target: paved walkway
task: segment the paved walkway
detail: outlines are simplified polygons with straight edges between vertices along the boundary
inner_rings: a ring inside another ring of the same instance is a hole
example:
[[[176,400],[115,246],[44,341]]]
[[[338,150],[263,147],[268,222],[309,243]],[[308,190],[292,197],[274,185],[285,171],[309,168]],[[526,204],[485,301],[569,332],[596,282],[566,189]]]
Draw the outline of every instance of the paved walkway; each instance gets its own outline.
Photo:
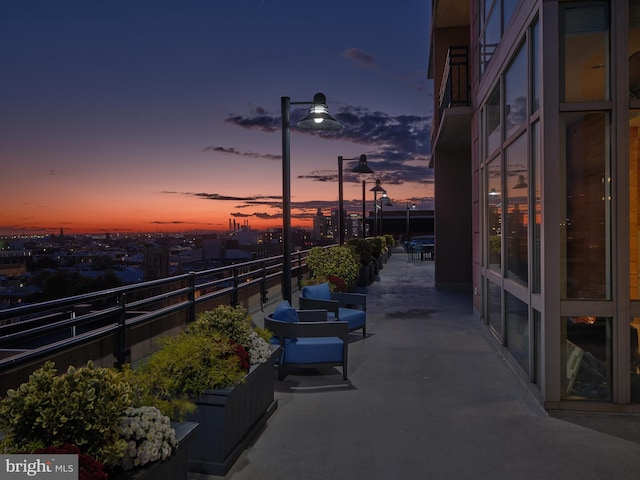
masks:
[[[628,417],[598,417],[590,429],[576,422],[587,424],[593,416],[577,415],[569,421],[549,416],[532,398],[488,339],[485,331],[473,317],[468,295],[435,291],[433,280],[433,262],[408,262],[406,254],[396,252],[380,273],[380,279],[368,288],[368,338],[353,334],[349,349],[349,382],[343,382],[339,368],[290,376],[275,386],[279,406],[261,433],[224,478],[236,480],[512,480],[628,480],[640,476],[640,444],[623,437],[640,439],[640,423]],[[222,479],[193,473],[188,480]]]

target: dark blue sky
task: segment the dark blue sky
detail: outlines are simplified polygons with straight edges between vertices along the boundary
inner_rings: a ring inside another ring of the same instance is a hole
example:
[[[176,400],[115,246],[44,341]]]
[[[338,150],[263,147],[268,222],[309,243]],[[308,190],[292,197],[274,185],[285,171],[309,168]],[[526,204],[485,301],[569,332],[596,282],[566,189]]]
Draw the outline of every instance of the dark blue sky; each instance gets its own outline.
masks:
[[[4,173],[0,179],[3,207],[0,213],[0,232],[15,231],[83,230],[93,217],[92,229],[132,229],[134,224],[147,225],[147,230],[226,227],[229,218],[248,218],[257,228],[270,219],[277,226],[280,189],[280,96],[290,96],[292,101],[310,101],[316,92],[326,93],[330,112],[343,123],[343,130],[326,136],[291,131],[294,222],[308,218],[316,209],[336,207],[337,155],[352,158],[366,152],[376,173],[370,180],[381,177],[393,199],[427,203],[432,193],[430,170],[426,169],[433,89],[426,77],[428,55],[429,1],[405,0],[401,2],[352,0],[313,2],[286,0],[186,0],[182,1],[6,0],[0,1],[0,152]],[[360,178],[345,176],[346,206],[359,212]],[[293,119],[305,112],[294,110]]]

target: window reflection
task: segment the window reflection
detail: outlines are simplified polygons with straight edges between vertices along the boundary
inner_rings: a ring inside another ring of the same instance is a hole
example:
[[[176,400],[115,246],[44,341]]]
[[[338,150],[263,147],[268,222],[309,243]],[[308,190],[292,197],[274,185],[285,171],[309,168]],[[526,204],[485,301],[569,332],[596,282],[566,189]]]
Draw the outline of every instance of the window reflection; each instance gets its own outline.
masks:
[[[567,2],[561,3],[562,21],[561,25],[563,37],[562,47],[564,82],[564,102],[604,101],[610,99],[609,86],[610,56],[609,51],[609,2],[601,1],[591,2]]]
[[[529,222],[528,201],[528,187],[527,148],[526,135],[522,135],[506,149],[507,188],[506,193],[507,207],[505,231],[507,276],[516,280],[523,284],[527,284],[528,280],[528,226]]]
[[[488,235],[487,242],[489,268],[497,271],[501,271],[501,255],[502,225],[502,171],[500,158],[498,157],[489,164],[486,170],[488,173],[487,183],[488,187],[487,210],[487,231]]]
[[[529,333],[528,310],[528,305],[507,292],[506,294],[507,324],[507,348],[516,361],[524,371],[528,373],[529,369]]]
[[[566,331],[566,340],[564,349],[565,369],[564,399],[573,400],[590,400],[607,401],[611,399],[611,318],[591,316],[565,317]]]
[[[609,299],[611,270],[610,251],[610,204],[609,127],[609,116],[603,112],[581,112],[561,115],[565,134],[564,203],[561,207],[561,215],[563,284],[562,299]]]
[[[501,293],[501,288],[497,285],[487,280],[488,290],[488,299],[487,314],[489,325],[500,338],[502,338],[502,316]]]
[[[527,117],[527,84],[526,51],[522,46],[505,75],[505,139],[526,125]]]

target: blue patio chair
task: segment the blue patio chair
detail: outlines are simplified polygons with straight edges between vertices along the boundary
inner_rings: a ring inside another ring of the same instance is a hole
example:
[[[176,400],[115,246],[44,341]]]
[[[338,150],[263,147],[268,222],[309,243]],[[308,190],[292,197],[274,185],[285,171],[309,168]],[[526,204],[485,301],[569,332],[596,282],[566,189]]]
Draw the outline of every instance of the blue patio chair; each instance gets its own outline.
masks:
[[[285,300],[278,305],[273,313],[265,316],[264,327],[273,333],[272,343],[278,343],[281,347],[281,355],[277,362],[279,379],[283,380],[286,376],[286,366],[293,366],[301,368],[315,368],[327,366],[342,366],[343,380],[347,380],[348,346],[348,338],[349,330],[347,321],[340,321],[330,320],[326,310],[311,310],[301,311],[294,308]]]
[[[302,288],[299,304],[301,310],[318,309],[326,309],[335,319],[348,322],[350,331],[362,329],[363,337],[366,337],[366,295],[355,293],[331,292],[329,283],[325,283],[306,286]]]

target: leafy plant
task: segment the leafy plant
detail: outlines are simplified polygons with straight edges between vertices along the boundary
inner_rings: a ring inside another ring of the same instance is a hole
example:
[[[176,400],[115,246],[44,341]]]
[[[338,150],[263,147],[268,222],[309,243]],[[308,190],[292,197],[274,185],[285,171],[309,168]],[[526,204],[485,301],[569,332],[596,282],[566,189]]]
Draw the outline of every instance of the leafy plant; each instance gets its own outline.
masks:
[[[196,320],[180,335],[161,339],[159,349],[142,365],[131,374],[137,405],[154,405],[165,415],[175,419],[181,419],[196,408],[192,398],[205,394],[206,390],[232,387],[241,382],[252,364],[266,362],[272,353],[268,340],[272,334],[265,329],[253,328],[249,311],[243,306],[234,307],[222,305],[212,310],[199,314]]]
[[[161,347],[142,365],[134,371],[138,391],[142,396],[137,403],[155,405],[163,414],[175,419],[182,419],[184,415],[195,408],[191,398],[202,395],[207,390],[234,386],[241,382],[246,372],[237,353],[237,343],[232,342],[226,337],[217,332],[213,332],[209,335],[189,333],[183,333],[175,337],[167,337],[161,340]]]
[[[331,276],[338,277],[344,281],[346,285],[350,285],[357,279],[360,267],[360,260],[349,246],[344,245],[329,248],[313,247],[309,252],[307,259],[307,264],[312,273],[312,277],[326,279]]]
[[[53,362],[47,362],[16,390],[9,389],[6,396],[0,400],[0,428],[6,435],[0,446],[2,452],[28,451],[67,444],[76,445],[82,452],[92,456],[106,467],[118,465],[126,444],[113,427],[118,424],[126,409],[131,403],[131,387],[125,375],[113,368],[96,368],[91,361],[81,368],[69,367],[65,374],[58,375]]]
[[[347,245],[351,247],[360,260],[361,265],[367,265],[371,262],[372,256],[373,247],[370,242],[363,238],[353,238],[348,241]]]
[[[384,247],[383,238],[379,236],[378,236],[367,239],[367,241],[371,243],[372,249],[372,257],[376,259],[380,257],[382,253]]]

